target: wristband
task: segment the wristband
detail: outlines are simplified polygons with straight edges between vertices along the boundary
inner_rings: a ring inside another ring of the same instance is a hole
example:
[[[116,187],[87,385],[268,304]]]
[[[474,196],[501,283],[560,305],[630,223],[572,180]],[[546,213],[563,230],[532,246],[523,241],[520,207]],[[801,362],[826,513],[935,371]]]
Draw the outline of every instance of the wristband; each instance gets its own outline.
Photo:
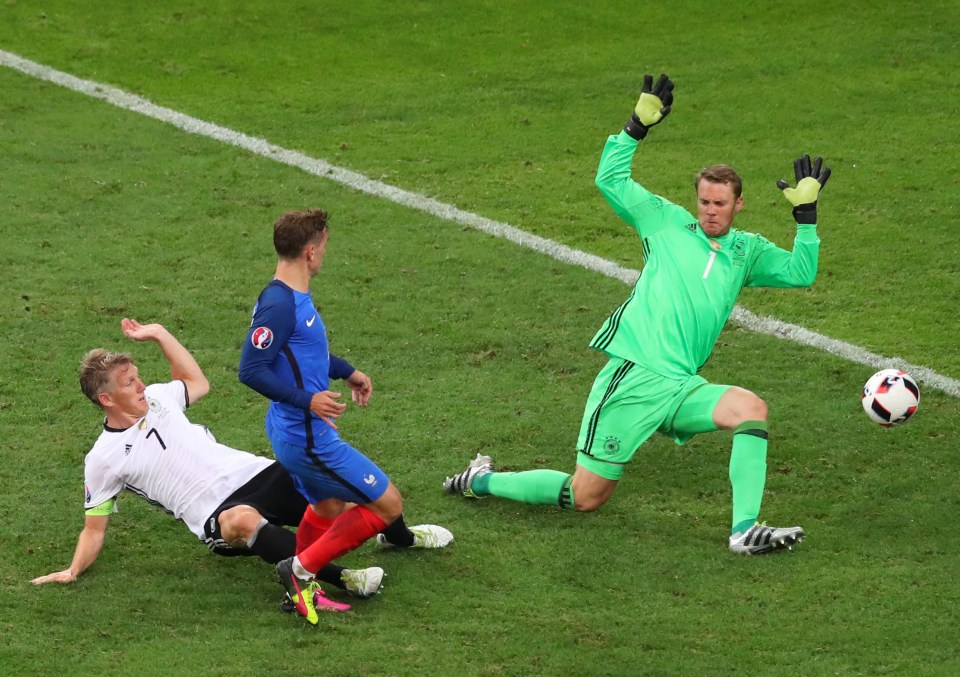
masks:
[[[798,224],[817,224],[817,212],[816,203],[811,203],[809,204],[799,205],[793,208],[792,212],[795,219]]]
[[[643,125],[638,116],[634,113],[624,126],[624,131],[633,138],[638,141],[643,140],[649,130],[648,126]]]

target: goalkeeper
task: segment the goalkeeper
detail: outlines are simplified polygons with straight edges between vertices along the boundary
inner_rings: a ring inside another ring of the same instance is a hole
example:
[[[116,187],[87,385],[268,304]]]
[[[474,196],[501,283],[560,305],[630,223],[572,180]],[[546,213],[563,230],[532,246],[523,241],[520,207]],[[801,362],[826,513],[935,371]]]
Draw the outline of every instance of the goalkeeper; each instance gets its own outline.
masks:
[[[813,283],[818,266],[817,199],[831,171],[806,155],[795,161],[796,188],[783,181],[776,183],[792,206],[797,229],[792,253],[776,246],[761,236],[731,228],[743,204],[741,178],[725,164],[708,167],[696,175],[697,216],[642,187],[630,178],[631,162],[639,144],[671,111],[674,83],[664,74],[656,82],[647,74],[636,110],[621,133],[608,138],[600,160],[595,183],[615,212],[639,233],[645,260],[643,271],[628,299],[613,312],[589,344],[610,358],[597,376],[587,400],[579,435],[575,474],[546,469],[517,472],[494,472],[492,458],[478,454],[465,470],[443,482],[446,491],[476,497],[491,495],[537,505],[554,505],[579,511],[595,511],[609,499],[639,446],[658,431],[683,444],[696,434],[725,429],[733,432],[729,471],[733,500],[730,551],[754,554],[791,546],[804,538],[802,527],[772,527],[758,522],[765,480],[768,439],[767,405],[758,395],[737,386],[711,384],[697,374],[708,358],[742,287],[807,287]]]

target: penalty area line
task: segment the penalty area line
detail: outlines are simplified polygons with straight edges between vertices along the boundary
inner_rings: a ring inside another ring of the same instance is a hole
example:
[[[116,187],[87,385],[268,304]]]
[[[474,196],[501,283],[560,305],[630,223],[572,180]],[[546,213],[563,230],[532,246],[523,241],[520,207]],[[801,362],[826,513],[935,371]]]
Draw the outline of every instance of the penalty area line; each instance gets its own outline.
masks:
[[[438,218],[472,228],[551,257],[559,261],[587,269],[632,285],[640,273],[603,258],[573,248],[419,194],[392,186],[299,152],[281,147],[262,139],[192,117],[112,86],[77,77],[0,49],[0,64],[30,76],[106,102],[112,105],[171,125],[183,131],[216,140],[382,199],[423,212]],[[775,318],[759,316],[737,304],[731,315],[731,320],[750,330],[818,349],[856,363],[878,369],[892,367],[904,370],[925,384],[960,399],[960,381],[938,373],[927,367],[912,364],[900,358],[879,355],[852,344],[825,336]]]

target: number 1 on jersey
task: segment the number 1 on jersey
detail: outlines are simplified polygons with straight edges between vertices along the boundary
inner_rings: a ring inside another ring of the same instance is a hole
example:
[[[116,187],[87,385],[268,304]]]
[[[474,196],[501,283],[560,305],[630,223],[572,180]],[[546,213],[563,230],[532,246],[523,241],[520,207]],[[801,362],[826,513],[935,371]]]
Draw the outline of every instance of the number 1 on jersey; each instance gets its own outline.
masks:
[[[702,276],[703,280],[707,278],[709,274],[716,257],[716,251],[711,251],[709,258]]]

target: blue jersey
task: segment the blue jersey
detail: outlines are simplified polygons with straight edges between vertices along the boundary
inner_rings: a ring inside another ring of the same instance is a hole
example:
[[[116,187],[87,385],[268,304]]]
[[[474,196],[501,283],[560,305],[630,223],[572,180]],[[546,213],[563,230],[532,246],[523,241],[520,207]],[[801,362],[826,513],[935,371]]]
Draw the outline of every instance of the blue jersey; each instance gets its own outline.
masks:
[[[267,427],[273,429],[279,438],[290,444],[311,448],[338,439],[336,431],[309,410],[311,398],[316,393],[328,390],[330,378],[347,378],[355,370],[347,362],[330,354],[324,323],[309,294],[296,291],[279,280],[272,280],[262,291],[254,308],[252,321],[242,350],[239,371],[239,380],[271,400],[267,415]]]

